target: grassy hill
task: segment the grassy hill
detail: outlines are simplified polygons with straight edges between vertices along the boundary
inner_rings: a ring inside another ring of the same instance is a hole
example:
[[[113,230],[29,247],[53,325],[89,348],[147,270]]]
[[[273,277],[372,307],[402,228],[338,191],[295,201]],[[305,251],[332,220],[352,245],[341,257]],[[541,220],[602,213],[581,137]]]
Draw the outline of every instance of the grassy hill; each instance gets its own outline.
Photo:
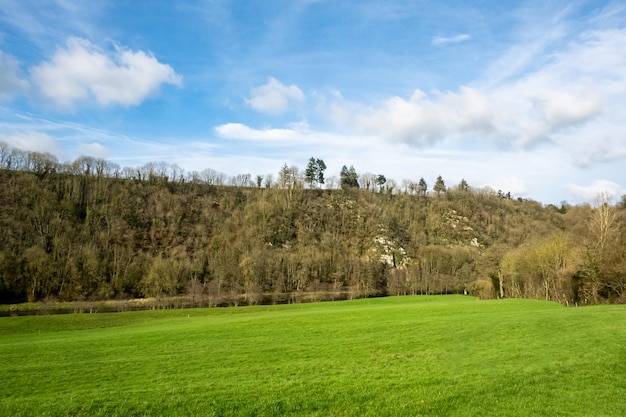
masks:
[[[626,415],[626,308],[616,304],[571,309],[552,302],[519,299],[483,301],[461,296],[410,296],[323,303],[207,309],[127,312],[123,313],[13,317],[0,318],[0,380],[0,415],[23,416],[159,416],[278,416],[282,415],[335,416],[443,416],[622,416]]]

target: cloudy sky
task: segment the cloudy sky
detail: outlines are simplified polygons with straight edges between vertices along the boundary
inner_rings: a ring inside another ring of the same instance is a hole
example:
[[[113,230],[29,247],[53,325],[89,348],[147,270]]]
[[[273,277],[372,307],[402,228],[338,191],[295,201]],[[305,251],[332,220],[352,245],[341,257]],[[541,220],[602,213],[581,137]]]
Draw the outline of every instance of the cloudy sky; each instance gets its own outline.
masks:
[[[276,174],[284,163],[304,168],[310,156],[323,159],[328,167],[326,176],[338,175],[342,165],[353,165],[359,173],[371,172],[398,181],[425,178],[430,187],[439,174],[450,187],[465,179],[472,187],[488,187],[546,203],[583,202],[606,190],[617,198],[626,192],[626,3],[597,0],[566,1],[310,0],[238,1],[234,0],[126,1],[104,0],[0,0],[0,140],[19,149],[50,152],[66,162],[83,155],[99,156],[123,166],[139,166],[151,161],[174,163],[189,171],[210,168],[229,174]]]

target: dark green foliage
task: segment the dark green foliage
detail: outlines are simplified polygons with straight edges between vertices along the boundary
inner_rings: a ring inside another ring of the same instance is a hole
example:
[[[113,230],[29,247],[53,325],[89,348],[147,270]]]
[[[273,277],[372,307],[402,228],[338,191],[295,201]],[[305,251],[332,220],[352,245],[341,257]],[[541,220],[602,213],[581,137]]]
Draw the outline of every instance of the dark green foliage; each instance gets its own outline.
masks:
[[[348,167],[344,165],[340,172],[340,185],[342,189],[359,188],[358,178],[358,174],[353,166]]]
[[[311,187],[315,187],[317,185],[322,185],[325,181],[324,176],[324,172],[327,168],[325,162],[321,159],[316,159],[311,157],[309,161],[306,169],[304,175],[304,181],[310,185]]]

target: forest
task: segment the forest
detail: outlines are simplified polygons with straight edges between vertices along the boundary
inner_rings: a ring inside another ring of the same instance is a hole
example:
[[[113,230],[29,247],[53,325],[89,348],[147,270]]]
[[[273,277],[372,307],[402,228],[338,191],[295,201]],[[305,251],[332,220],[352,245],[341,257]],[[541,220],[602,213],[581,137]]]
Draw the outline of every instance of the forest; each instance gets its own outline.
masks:
[[[354,167],[343,167],[339,178],[324,178],[325,163],[312,157],[306,169],[284,165],[277,174],[228,176],[211,169],[186,173],[178,166],[156,161],[137,168],[123,167],[99,158],[83,156],[72,162],[60,163],[54,155],[15,149],[0,141],[0,303],[48,301],[85,301],[183,297],[201,305],[241,305],[346,299],[409,294],[470,294],[483,298],[531,298],[556,301],[568,305],[626,302],[626,197],[613,201],[603,194],[592,204],[554,206],[512,196],[506,192],[471,187],[466,181],[448,187],[440,175],[431,191],[423,179],[405,181],[400,185],[380,174],[357,173]]]

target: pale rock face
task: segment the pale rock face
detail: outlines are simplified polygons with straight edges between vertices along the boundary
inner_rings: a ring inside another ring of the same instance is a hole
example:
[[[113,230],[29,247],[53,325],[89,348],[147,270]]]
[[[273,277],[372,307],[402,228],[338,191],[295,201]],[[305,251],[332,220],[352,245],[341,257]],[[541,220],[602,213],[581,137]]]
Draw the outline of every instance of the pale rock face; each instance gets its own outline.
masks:
[[[378,236],[373,239],[377,245],[371,249],[382,263],[399,268],[405,268],[409,259],[404,248],[400,247],[393,241],[383,236]]]
[[[454,230],[462,236],[467,236],[470,232],[474,231],[473,227],[469,223],[470,221],[467,217],[459,215],[456,210],[450,208],[443,216],[444,221]],[[477,237],[473,237],[469,242],[470,246],[478,248],[482,248],[484,246],[479,242]]]

